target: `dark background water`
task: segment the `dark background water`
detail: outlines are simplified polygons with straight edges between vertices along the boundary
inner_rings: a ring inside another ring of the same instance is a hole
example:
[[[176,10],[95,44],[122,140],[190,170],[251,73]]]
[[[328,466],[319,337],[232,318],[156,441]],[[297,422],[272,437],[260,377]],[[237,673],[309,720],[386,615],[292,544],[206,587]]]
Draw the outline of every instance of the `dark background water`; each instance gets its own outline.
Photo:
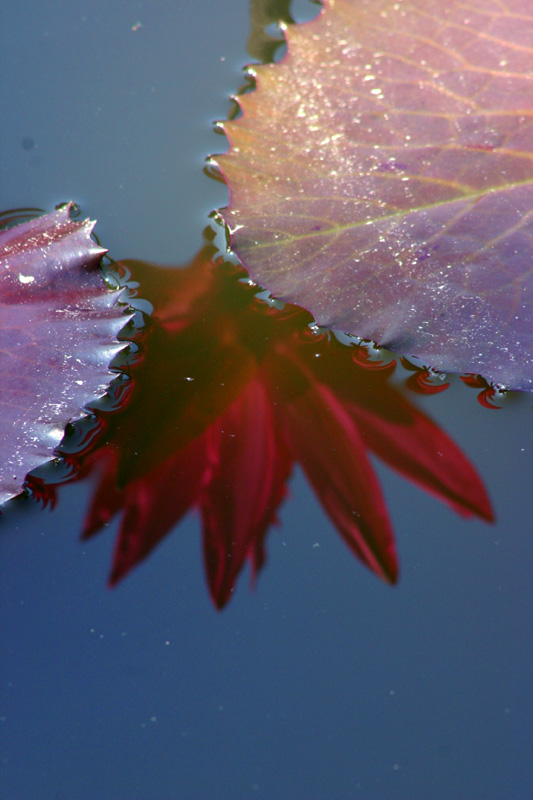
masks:
[[[40,512],[31,502],[10,510],[1,521],[1,797],[6,800],[47,799],[101,800],[277,798],[334,798],[460,800],[529,800],[533,795],[531,762],[532,570],[532,399],[524,395],[497,412],[482,409],[472,391],[455,383],[451,391],[419,402],[464,449],[485,480],[497,514],[495,525],[465,519],[377,464],[395,529],[403,574],[395,589],[381,583],[351,557],[298,472],[281,515],[282,526],[268,537],[268,564],[251,594],[244,576],[227,610],[217,614],[208,598],[201,558],[198,520],[190,516],[149,560],[112,592],[105,587],[117,524],[87,544],[78,539],[91,487],[83,483],[65,487],[55,512]],[[58,202],[74,198],[97,223],[97,232],[115,258],[134,257],[169,263],[185,262],[198,249],[208,212],[227,201],[225,188],[201,176],[204,156],[225,148],[225,140],[212,134],[210,122],[227,114],[229,94],[241,85],[249,20],[246,0],[211,0],[204,2],[39,3],[34,0],[4,7],[1,21],[2,127],[0,139],[0,209],[34,205],[50,210]],[[298,14],[314,14],[301,3]]]

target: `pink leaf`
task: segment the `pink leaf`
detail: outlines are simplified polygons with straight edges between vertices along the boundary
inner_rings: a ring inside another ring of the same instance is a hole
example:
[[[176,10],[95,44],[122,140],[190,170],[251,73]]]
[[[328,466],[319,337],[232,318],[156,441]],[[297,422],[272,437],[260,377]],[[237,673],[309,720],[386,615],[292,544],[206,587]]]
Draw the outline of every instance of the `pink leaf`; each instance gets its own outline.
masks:
[[[221,214],[231,230],[233,247],[252,276],[278,297],[307,307],[320,325],[343,330],[403,353],[415,355],[437,370],[480,373],[512,389],[533,390],[533,30],[529,5],[521,0],[480,0],[466,5],[458,0],[328,0],[317,20],[287,29],[288,53],[282,63],[254,67],[258,89],[239,98],[244,116],[224,125],[232,149],[217,159],[230,187],[230,206]]]
[[[90,237],[94,223],[88,220],[79,222],[69,219],[69,205],[8,230],[0,231],[0,376],[2,387],[0,398],[0,503],[20,493],[26,473],[51,458],[68,421],[81,415],[84,404],[105,390],[111,376],[108,367],[110,360],[123,347],[115,337],[127,320],[116,303],[121,292],[107,290],[97,267],[104,252]]]

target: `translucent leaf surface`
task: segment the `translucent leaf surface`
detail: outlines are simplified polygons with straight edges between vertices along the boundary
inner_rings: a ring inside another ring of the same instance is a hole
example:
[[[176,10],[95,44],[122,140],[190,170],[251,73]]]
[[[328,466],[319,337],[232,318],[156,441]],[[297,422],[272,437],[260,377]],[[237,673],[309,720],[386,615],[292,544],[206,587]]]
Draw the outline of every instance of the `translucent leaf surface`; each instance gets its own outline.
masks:
[[[94,223],[88,220],[81,222],[69,219],[70,205],[0,233],[0,503],[20,493],[26,473],[51,458],[69,420],[80,416],[84,404],[96,395],[103,393],[110,379],[109,362],[121,347],[115,337],[126,320],[116,303],[119,293],[106,288],[98,267],[104,251],[90,238]]]
[[[277,296],[301,304],[312,312],[319,324],[344,330],[403,353],[416,355],[438,370],[476,373],[514,389],[533,390],[533,8],[527,0],[474,0],[467,4],[453,0],[328,0],[317,20],[287,29],[288,54],[280,64],[258,66],[256,91],[239,98],[244,113],[241,119],[224,124],[232,149],[217,159],[230,187],[230,206],[222,214],[232,233],[232,245],[252,276]]]

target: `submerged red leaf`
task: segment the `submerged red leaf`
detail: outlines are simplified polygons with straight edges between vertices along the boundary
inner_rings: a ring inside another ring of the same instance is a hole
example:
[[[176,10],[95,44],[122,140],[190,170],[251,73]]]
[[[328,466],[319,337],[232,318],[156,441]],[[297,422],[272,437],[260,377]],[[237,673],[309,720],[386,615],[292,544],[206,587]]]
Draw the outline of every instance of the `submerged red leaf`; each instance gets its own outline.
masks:
[[[533,23],[530,5],[522,0],[477,0],[467,5],[456,0],[329,0],[317,20],[287,29],[288,52],[281,64],[254,66],[258,89],[238,97],[244,116],[224,125],[232,148],[217,159],[230,187],[230,206],[221,214],[231,230],[233,247],[252,276],[279,297],[309,308],[320,325],[344,330],[403,353],[415,355],[437,370],[481,373],[510,389],[533,390]]]
[[[127,320],[116,304],[120,293],[106,288],[98,268],[104,250],[90,238],[94,223],[88,220],[80,222],[69,219],[70,204],[52,213],[0,232],[0,376],[2,387],[0,395],[0,503],[20,493],[26,473],[53,456],[67,423],[81,414],[84,404],[96,395],[103,393],[111,377],[108,367],[111,358],[123,347],[115,337]]]
[[[330,520],[359,559],[387,581],[395,581],[398,570],[393,534],[384,499],[368,453],[372,453],[462,514],[492,519],[491,505],[479,475],[453,441],[389,382],[390,369],[372,369],[353,361],[357,349],[309,327],[310,315],[294,306],[277,309],[257,296],[258,288],[242,280],[244,272],[233,265],[212,262],[213,248],[207,247],[187,268],[172,270],[138,262],[126,262],[133,278],[141,284],[140,293],[154,304],[155,311],[142,343],[143,357],[136,366],[135,393],[122,414],[107,418],[107,442],[86,458],[85,466],[97,465],[99,481],[86,522],[85,536],[95,534],[118,512],[122,517],[111,575],[113,585],[152,551],[189,509],[198,508],[202,517],[205,566],[211,596],[218,609],[228,602],[246,559],[257,573],[264,561],[264,541],[269,528],[276,520],[293,464],[300,464]]]

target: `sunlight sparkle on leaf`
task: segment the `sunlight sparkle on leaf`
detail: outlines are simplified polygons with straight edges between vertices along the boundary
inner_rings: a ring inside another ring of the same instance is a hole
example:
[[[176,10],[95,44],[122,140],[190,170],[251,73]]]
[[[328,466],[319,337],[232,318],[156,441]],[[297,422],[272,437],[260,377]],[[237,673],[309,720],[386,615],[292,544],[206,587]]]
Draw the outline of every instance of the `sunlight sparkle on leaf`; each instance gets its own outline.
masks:
[[[107,290],[98,267],[104,251],[91,237],[94,222],[70,220],[71,203],[52,213],[0,232],[0,378],[2,387],[0,397],[0,503],[20,493],[26,473],[54,456],[54,448],[60,443],[66,423],[81,415],[84,404],[105,390],[111,377],[108,367],[110,360],[124,345],[117,342],[116,335],[128,320],[116,304],[121,292]]]

